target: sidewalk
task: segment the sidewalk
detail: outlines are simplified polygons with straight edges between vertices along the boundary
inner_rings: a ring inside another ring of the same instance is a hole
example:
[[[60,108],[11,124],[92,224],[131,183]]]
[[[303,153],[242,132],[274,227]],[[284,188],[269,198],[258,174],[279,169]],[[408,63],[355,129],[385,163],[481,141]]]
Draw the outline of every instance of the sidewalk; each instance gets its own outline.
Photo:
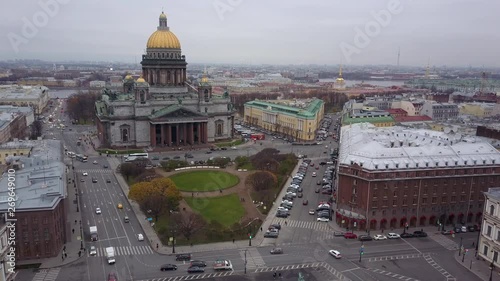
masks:
[[[81,212],[77,212],[77,204],[75,203],[77,199],[75,184],[73,181],[73,176],[74,174],[71,165],[71,161],[65,158],[64,161],[68,168],[67,178],[68,182],[67,187],[67,197],[65,200],[65,209],[67,213],[66,230],[67,243],[60,249],[56,257],[50,258],[27,260],[17,263],[20,265],[24,265],[41,263],[40,269],[45,269],[52,268],[70,264],[85,256],[85,252],[81,250],[81,256],[78,255],[83,245],[83,230],[81,227]]]
[[[469,251],[464,255],[459,256],[458,251],[455,251],[454,256],[458,263],[459,263],[480,278],[480,280],[489,280],[489,278],[491,271],[489,266],[489,262],[484,260],[478,256],[477,259],[475,255],[476,251],[475,248],[465,248]],[[500,273],[497,271],[493,271],[493,279],[498,280]]]
[[[150,222],[146,220],[138,204],[134,201],[130,201],[131,206],[133,211],[136,215],[146,237],[148,237],[150,245],[157,253],[165,255],[172,254],[172,246],[164,246],[159,239]],[[248,240],[241,240],[243,241],[225,242],[207,244],[188,246],[175,246],[176,254],[181,253],[190,253],[218,250],[231,249],[248,248],[249,244]],[[129,188],[123,176],[115,171],[120,163],[119,158],[109,158],[108,160],[110,167],[114,172],[118,182],[126,197],[129,191]],[[252,246],[256,246],[261,244],[263,237],[262,235],[259,236],[262,238],[256,237],[252,240]]]

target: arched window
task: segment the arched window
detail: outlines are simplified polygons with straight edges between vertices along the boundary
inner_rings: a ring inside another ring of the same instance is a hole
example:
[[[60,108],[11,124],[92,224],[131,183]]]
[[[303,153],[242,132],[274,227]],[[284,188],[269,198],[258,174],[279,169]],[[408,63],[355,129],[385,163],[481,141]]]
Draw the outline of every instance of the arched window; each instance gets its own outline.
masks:
[[[216,133],[218,136],[222,136],[223,134],[223,125],[222,123],[218,123],[217,126]]]
[[[140,91],[140,99],[141,103],[144,103],[146,100],[146,95],[144,91],[142,91],[144,90]]]
[[[209,102],[209,93],[208,89],[205,89],[204,92],[204,96],[205,102]]]
[[[490,205],[490,209],[489,212],[492,217],[494,214],[494,205]]]
[[[130,130],[130,126],[126,125],[122,125],[121,127],[120,125],[120,133],[121,141],[124,142],[128,142],[129,140],[130,134],[129,136]]]

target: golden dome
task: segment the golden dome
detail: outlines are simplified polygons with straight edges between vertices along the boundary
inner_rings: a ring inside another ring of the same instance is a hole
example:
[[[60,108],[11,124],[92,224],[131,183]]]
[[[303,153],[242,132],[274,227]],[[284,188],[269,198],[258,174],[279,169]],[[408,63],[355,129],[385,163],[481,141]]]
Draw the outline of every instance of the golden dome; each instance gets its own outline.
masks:
[[[168,30],[156,30],[149,38],[147,44],[147,48],[160,49],[180,49],[181,47],[180,43],[178,39],[175,34]]]
[[[166,14],[164,14],[163,10],[160,16],[160,19],[166,19],[167,18]]]
[[[129,74],[130,75],[126,75],[125,80],[130,80],[134,78]]]
[[[142,77],[139,78],[135,81],[138,83],[145,83],[146,82],[144,78]]]

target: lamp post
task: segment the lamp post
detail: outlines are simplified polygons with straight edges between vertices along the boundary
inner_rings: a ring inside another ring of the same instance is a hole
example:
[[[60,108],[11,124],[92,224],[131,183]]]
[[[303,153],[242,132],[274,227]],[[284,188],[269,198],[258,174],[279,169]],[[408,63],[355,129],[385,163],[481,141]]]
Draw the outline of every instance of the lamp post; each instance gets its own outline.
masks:
[[[247,249],[245,249],[244,252],[244,258],[245,256],[244,265],[244,274],[248,273],[247,272]]]
[[[489,281],[492,281],[492,276],[494,268],[494,264],[495,263],[491,262],[490,267],[490,274]]]
[[[460,256],[462,251],[463,243],[463,237],[460,237],[460,241],[459,256]]]
[[[364,246],[362,242],[359,252],[359,261],[360,263],[362,259],[362,255],[364,254]]]

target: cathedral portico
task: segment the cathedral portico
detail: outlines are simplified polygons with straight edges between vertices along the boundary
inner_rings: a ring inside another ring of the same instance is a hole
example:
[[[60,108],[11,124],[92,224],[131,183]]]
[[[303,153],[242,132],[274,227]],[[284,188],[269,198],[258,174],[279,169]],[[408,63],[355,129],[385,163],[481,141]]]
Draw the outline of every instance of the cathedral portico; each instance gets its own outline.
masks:
[[[186,59],[181,50],[181,45],[175,34],[171,32],[167,22],[167,16],[162,12],[159,18],[159,24],[156,31],[149,37],[146,47],[146,52],[142,56],[142,77],[135,81],[130,74],[124,78],[123,90],[121,92],[105,89],[101,100],[96,103],[97,130],[102,139],[101,143],[111,147],[149,147],[156,148],[163,147],[205,145],[213,141],[232,138],[232,129],[235,113],[228,93],[217,95],[212,93],[212,88],[205,74],[198,84],[187,80],[187,64]]]

